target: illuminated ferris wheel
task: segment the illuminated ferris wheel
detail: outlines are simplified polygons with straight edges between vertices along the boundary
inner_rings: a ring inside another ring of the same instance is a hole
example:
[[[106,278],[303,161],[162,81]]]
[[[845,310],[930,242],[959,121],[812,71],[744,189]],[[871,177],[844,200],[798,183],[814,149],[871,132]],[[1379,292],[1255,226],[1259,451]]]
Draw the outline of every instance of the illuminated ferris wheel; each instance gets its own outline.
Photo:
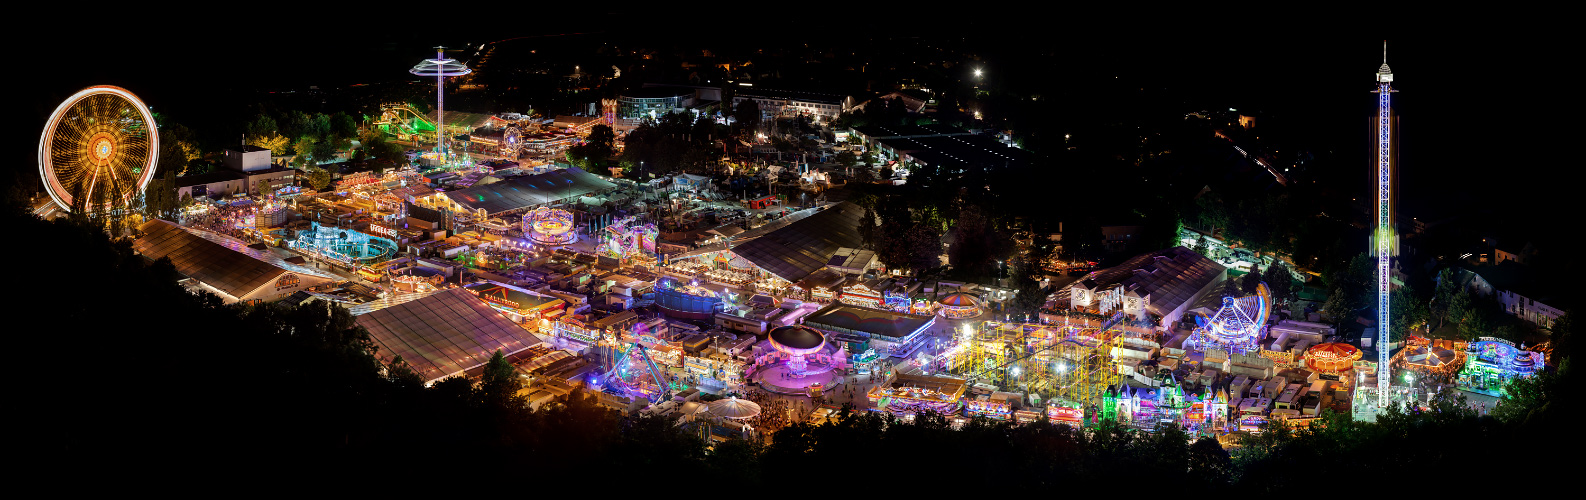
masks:
[[[40,140],[38,154],[40,173],[49,194],[63,209],[74,210],[75,203],[90,210],[113,210],[127,207],[151,180],[158,160],[158,136],[153,116],[143,102],[127,90],[113,86],[96,86],[79,91],[60,104],[48,120]]]

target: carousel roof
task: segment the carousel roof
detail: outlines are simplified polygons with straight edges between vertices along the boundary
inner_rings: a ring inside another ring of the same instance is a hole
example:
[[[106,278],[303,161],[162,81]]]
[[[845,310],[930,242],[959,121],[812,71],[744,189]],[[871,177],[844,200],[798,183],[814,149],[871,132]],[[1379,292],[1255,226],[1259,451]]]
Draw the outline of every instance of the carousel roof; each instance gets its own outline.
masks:
[[[1351,345],[1343,343],[1322,343],[1307,349],[1304,355],[1305,361],[1305,366],[1315,371],[1333,373],[1346,370],[1353,361],[1361,359],[1362,353],[1359,349]]]
[[[761,413],[760,405],[751,401],[731,397],[706,403],[706,408],[709,413],[716,416],[733,419],[743,419],[755,417]]]
[[[937,301],[942,305],[959,307],[977,307],[979,304],[979,299],[975,295],[962,292],[956,292],[947,295]]]
[[[789,348],[803,350],[816,349],[825,343],[824,335],[815,329],[800,325],[789,325],[776,328],[769,333],[769,337],[772,342]]]
[[[1307,354],[1314,352],[1323,355],[1329,354],[1337,358],[1358,359],[1361,355],[1361,351],[1352,345],[1345,343],[1324,343],[1313,346],[1307,350]]]

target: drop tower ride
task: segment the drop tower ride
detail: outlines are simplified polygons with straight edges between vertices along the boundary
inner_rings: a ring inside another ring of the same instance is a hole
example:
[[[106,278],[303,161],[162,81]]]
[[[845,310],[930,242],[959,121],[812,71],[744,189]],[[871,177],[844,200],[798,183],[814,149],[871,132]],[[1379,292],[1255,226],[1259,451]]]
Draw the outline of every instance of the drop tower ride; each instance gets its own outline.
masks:
[[[1377,349],[1377,375],[1378,409],[1385,407],[1389,402],[1389,332],[1391,325],[1389,316],[1390,258],[1397,253],[1397,236],[1394,229],[1393,206],[1396,187],[1397,117],[1392,108],[1393,76],[1386,60],[1386,40],[1383,49],[1383,62],[1377,73],[1377,112],[1373,119],[1376,147],[1374,174],[1376,189],[1376,227],[1372,237],[1371,250],[1376,257],[1377,297],[1376,305]]]

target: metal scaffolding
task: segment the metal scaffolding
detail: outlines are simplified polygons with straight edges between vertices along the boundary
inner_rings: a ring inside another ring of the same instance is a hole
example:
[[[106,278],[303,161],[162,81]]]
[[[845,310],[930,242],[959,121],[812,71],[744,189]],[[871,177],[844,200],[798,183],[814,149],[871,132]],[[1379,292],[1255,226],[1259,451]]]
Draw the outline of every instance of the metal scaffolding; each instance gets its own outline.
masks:
[[[1129,334],[1122,330],[1028,323],[984,322],[979,329],[960,336],[961,348],[950,351],[955,358],[947,360],[949,370],[966,376],[973,382],[986,382],[1008,390],[1037,394],[1048,400],[1055,399],[1071,405],[1088,406],[1100,404],[1102,395],[1108,386],[1119,383],[1121,377],[1115,363],[1115,350]]]

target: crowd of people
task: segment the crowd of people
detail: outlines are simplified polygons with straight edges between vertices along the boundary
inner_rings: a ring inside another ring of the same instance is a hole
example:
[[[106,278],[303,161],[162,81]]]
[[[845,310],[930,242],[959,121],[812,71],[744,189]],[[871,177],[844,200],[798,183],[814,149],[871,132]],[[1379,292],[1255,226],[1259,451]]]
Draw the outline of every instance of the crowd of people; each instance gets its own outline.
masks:
[[[775,394],[756,388],[752,388],[745,394],[745,398],[759,405],[761,409],[760,414],[747,420],[750,425],[760,430],[761,435],[769,435],[795,422],[794,418],[802,420],[803,416],[814,410],[812,406],[801,411],[797,411],[810,404],[803,402],[791,403],[787,397]]]
[[[206,210],[184,211],[178,221],[181,225],[227,235],[245,240],[249,239],[239,227],[239,223],[254,214],[256,207],[252,205],[238,207],[227,204],[221,205],[212,205]]]

